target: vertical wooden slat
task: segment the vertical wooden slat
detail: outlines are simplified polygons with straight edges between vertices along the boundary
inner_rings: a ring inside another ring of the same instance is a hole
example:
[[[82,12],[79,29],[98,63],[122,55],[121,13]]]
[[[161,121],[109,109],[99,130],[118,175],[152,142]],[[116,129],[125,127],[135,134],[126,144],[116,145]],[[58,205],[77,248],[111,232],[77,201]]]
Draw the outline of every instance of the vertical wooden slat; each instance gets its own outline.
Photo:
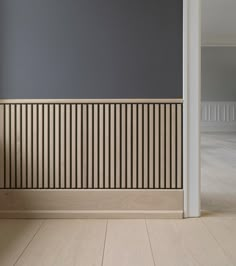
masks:
[[[71,120],[71,127],[70,125],[71,131],[71,135],[70,133],[71,139],[71,148],[70,146],[71,161],[70,163],[71,167],[70,172],[71,170],[71,188],[76,188],[76,169],[77,165],[76,158],[76,137],[77,139],[76,132],[76,105],[74,104],[72,105],[71,106],[71,117],[70,122]]]
[[[172,132],[171,136],[172,140],[171,139],[172,146],[171,161],[172,167],[171,180],[172,188],[176,188],[176,129],[176,105],[173,104],[171,109],[172,115],[172,119],[171,123],[172,123],[171,129],[172,127]]]
[[[148,187],[148,160],[149,162],[148,153],[148,137],[149,131],[148,126],[149,128],[148,117],[148,106],[146,103],[143,107],[144,109],[143,116],[144,114],[143,121],[143,150],[144,148],[143,153],[143,176],[144,174],[143,178],[144,182],[143,183],[143,188],[147,189]]]
[[[82,177],[81,172],[82,166],[81,161],[82,163],[81,153],[82,143],[81,126],[81,110],[82,106],[80,104],[78,105],[77,106],[77,186],[78,188],[82,188]]]
[[[0,188],[4,188],[4,184],[5,172],[4,170],[5,166],[5,150],[4,145],[6,145],[5,141],[5,137],[4,133],[5,129],[5,116],[4,109],[5,111],[5,106],[1,104],[0,107]]]
[[[182,127],[181,108],[181,104],[178,104],[177,107],[177,114],[178,112],[177,119],[177,123],[178,127],[177,132],[177,140],[178,158],[177,181],[177,188],[181,188],[182,186],[182,171],[181,173],[182,167],[182,161],[181,163],[182,157]]]
[[[121,161],[122,159],[121,174],[121,188],[125,188],[126,186],[126,162],[127,164],[126,145],[125,147],[126,142],[125,137],[126,139],[126,106],[127,105],[123,104],[121,106],[121,113],[122,117],[121,126],[122,130],[121,131],[121,146],[122,150],[121,157],[122,155]]]
[[[95,105],[94,106],[94,188],[98,188],[99,187],[98,182],[98,157],[99,159],[98,150],[98,143],[99,139],[98,133],[99,129],[98,124],[98,111],[99,105],[97,104]]]
[[[71,168],[70,170],[71,162],[71,151],[70,153],[71,147],[71,130],[70,125],[71,127],[70,115],[71,109],[70,111],[71,106],[68,104],[66,104],[65,115],[66,119],[65,123],[66,127],[65,132],[66,136],[65,137],[65,142],[66,140],[65,147],[66,159],[65,163],[66,169],[65,174],[66,172],[65,181],[65,188],[67,188],[69,189],[71,185]]]
[[[143,132],[142,115],[142,105],[140,104],[138,104],[138,146],[137,144],[138,148],[138,188],[142,188],[143,172]]]
[[[10,186],[10,147],[10,135],[11,137],[10,130],[10,105],[6,105],[5,108],[5,143],[6,141],[5,150],[6,155],[5,158],[5,175],[4,180],[5,188],[9,188]]]
[[[91,168],[92,182],[92,187],[94,190],[95,177],[94,162],[95,164],[94,157],[94,134],[95,136],[94,131],[94,104],[92,104],[91,108],[92,106],[91,114],[92,112],[91,124],[91,128],[90,130],[92,131],[91,142],[91,150],[92,154],[91,155],[92,159],[91,163],[92,169]]]
[[[16,163],[15,156],[16,156],[15,147],[16,142],[15,137],[15,105],[10,105],[10,119],[9,123],[10,129],[10,167],[9,165],[10,169],[10,188],[15,188],[16,186],[16,173],[15,168],[16,170],[15,163]]]
[[[116,105],[116,182],[115,186],[116,188],[120,188],[121,172],[121,159],[120,161],[121,155],[120,157],[121,149],[121,145],[120,140],[121,142],[120,127],[120,123],[121,115],[120,117],[121,112],[120,110],[121,106],[117,104]]]
[[[124,122],[123,113],[123,107],[121,103],[119,107],[120,111],[119,116],[120,120],[118,121],[120,121],[119,128],[119,134],[120,140],[119,138],[120,150],[120,154],[119,152],[120,158],[120,171],[119,169],[120,174],[119,179],[120,177],[120,184],[119,188],[122,188],[123,178],[123,176],[124,172],[123,174],[124,160],[124,152],[123,137],[124,133],[123,135],[124,128],[123,130],[124,127],[123,122],[124,124],[123,120]]]
[[[72,155],[73,157],[72,150],[73,150],[72,147],[72,104],[68,104],[68,124],[69,122],[68,131],[69,131],[68,134],[69,139],[68,142],[68,173],[68,182],[67,186],[68,188],[72,188],[72,177],[73,179],[72,172],[72,160],[73,162]]]
[[[177,188],[178,182],[178,156],[179,152],[178,151],[178,107],[176,104],[175,109],[175,127],[176,125],[175,130],[175,146],[176,144],[175,158],[176,162],[175,160],[175,175],[176,181],[175,179],[176,186]]]
[[[50,142],[49,127],[48,125],[50,124],[49,111],[49,106],[50,105],[46,104],[44,105],[43,106],[42,112],[43,120],[42,128],[43,134],[42,138],[43,146],[42,152],[43,154],[43,159],[42,163],[43,167],[43,173],[42,171],[43,178],[42,182],[44,188],[49,188],[49,178],[50,170],[49,172],[50,162],[50,155],[49,157],[50,149]]]
[[[166,105],[162,104],[160,106],[160,119],[161,117],[160,124],[160,132],[161,136],[160,145],[160,168],[161,172],[160,179],[160,188],[165,188],[165,153],[165,106]]]
[[[26,106],[24,103],[22,106],[21,114],[21,118],[22,126],[21,124],[22,134],[21,132],[22,136],[21,140],[22,142],[22,147],[21,153],[22,167],[21,171],[22,179],[22,183],[21,188],[26,188],[26,146],[27,148],[26,141]]]
[[[104,136],[105,136],[104,141],[104,150],[105,154],[104,155],[104,159],[105,159],[103,163],[104,167],[104,178],[105,176],[104,184],[104,188],[109,188],[109,159],[110,161],[109,154],[109,106],[110,105],[106,104],[104,106],[105,109],[104,110],[105,113],[104,118],[105,118],[103,122],[104,124],[104,131],[105,129]]]
[[[133,188],[133,182],[134,178],[133,171],[133,128],[134,130],[133,125],[133,104],[131,104],[130,107],[130,118],[131,116],[130,123],[130,140],[129,138],[130,146],[130,176],[131,184],[131,188]]]
[[[75,166],[75,188],[78,188],[78,163],[77,165],[78,159],[78,113],[77,104],[75,104],[74,109],[75,114],[74,123],[75,124],[74,127],[75,132],[74,135],[75,142],[74,146],[75,152],[74,150],[75,155],[73,156],[75,156],[74,160]]]
[[[155,188],[160,188],[160,177],[161,171],[160,166],[161,168],[160,161],[160,149],[161,145],[160,140],[161,140],[160,133],[161,132],[160,129],[161,124],[160,117],[160,105],[155,104],[155,125],[154,123],[155,129]]]
[[[52,147],[51,138],[51,111],[50,104],[47,104],[47,122],[46,126],[47,136],[47,188],[51,188],[51,168],[52,170],[51,163],[52,165],[51,156],[52,152],[51,145]]]
[[[42,139],[43,135],[42,128],[42,108],[43,108],[41,103],[37,107],[37,186],[38,188],[42,188],[43,186],[43,165],[42,163],[43,159],[43,155],[42,150],[43,144]]]
[[[38,133],[37,124],[37,105],[33,104],[32,106],[31,113],[32,125],[31,123],[32,129],[31,133],[33,138],[32,139],[32,149],[31,153],[33,166],[32,176],[32,180],[33,184],[32,183],[33,188],[37,188],[37,176],[38,166],[37,161],[38,163],[37,157],[38,153],[37,146]]]
[[[36,156],[37,164],[36,162],[37,168],[37,173],[36,178],[37,180],[36,187],[39,188],[39,176],[40,172],[39,165],[39,155],[40,157],[39,150],[39,145],[40,147],[39,139],[39,130],[40,132],[39,127],[40,127],[39,118],[39,104],[37,104],[36,107],[36,145],[37,149],[36,152]]]
[[[103,120],[104,114],[104,106],[105,105],[101,104],[99,106],[99,116],[100,114],[99,121],[100,126],[99,135],[100,138],[99,143],[99,188],[103,188],[104,186],[104,162],[104,136],[103,138],[104,132],[104,118]]]
[[[115,106],[113,103],[110,108],[110,144],[110,170],[109,174],[110,178],[110,188],[115,188],[115,152],[115,133],[114,135],[115,129]]]
[[[108,129],[107,134],[108,134],[107,139],[108,143],[107,150],[107,155],[108,159],[107,164],[108,164],[107,167],[108,183],[107,188],[111,188],[111,174],[110,176],[111,170],[111,106],[109,103],[107,107],[108,111],[108,115],[107,124]]]
[[[43,169],[42,174],[42,178],[43,188],[48,188],[48,169],[47,171],[48,163],[48,148],[49,144],[48,139],[49,141],[48,134],[48,105],[44,104],[42,108],[42,118],[43,116],[42,131],[43,132],[42,139],[43,146],[42,153],[43,155],[42,164]]]
[[[44,168],[45,164],[45,140],[44,142],[45,138],[45,107],[43,103],[42,106],[42,111],[41,118],[42,116],[41,124],[42,136],[41,140],[42,144],[42,188],[46,187],[45,186],[44,181],[45,183],[45,166]]]
[[[54,188],[54,162],[55,164],[54,157],[54,106],[51,104],[48,105],[49,115],[49,148],[49,170],[49,188]]]
[[[16,135],[15,134],[16,146],[15,148],[16,154],[15,158],[16,162],[15,164],[16,166],[16,188],[21,188],[22,186],[22,177],[21,168],[22,170],[21,162],[23,161],[21,161],[22,135],[22,125],[21,116],[22,110],[21,105],[15,105],[15,112],[16,116],[15,118],[17,122],[16,125],[15,131]]]
[[[55,104],[52,104],[51,107],[51,120],[52,130],[50,131],[51,133],[52,138],[51,141],[52,146],[51,150],[52,164],[52,178],[51,176],[52,182],[52,188],[55,188],[56,180],[56,117],[55,119],[56,115]]]
[[[93,145],[92,140],[93,133],[92,120],[92,106],[93,105],[89,104],[87,109],[88,111],[88,116],[87,114],[88,119],[87,124],[88,122],[88,130],[87,134],[88,140],[88,145],[87,149],[88,154],[87,156],[88,160],[87,165],[88,163],[88,175],[87,173],[88,179],[88,188],[90,188],[91,189],[93,185],[93,164],[92,149]]]
[[[149,188],[154,188],[154,184],[153,183],[154,179],[153,174],[153,169],[154,151],[154,144],[155,146],[153,130],[154,125],[153,118],[154,120],[153,116],[154,108],[153,104],[150,104],[149,109],[149,159],[148,163],[149,171]]]
[[[69,112],[68,104],[65,104],[64,107],[63,119],[64,119],[63,137],[64,153],[64,188],[69,188],[70,177],[69,168],[69,161],[68,157],[70,152],[69,149],[69,139],[70,135],[69,124],[69,116],[68,112]]]
[[[55,138],[54,142],[55,146],[55,159],[54,157],[55,163],[55,185],[54,183],[55,188],[59,188],[60,187],[59,180],[60,175],[59,170],[61,166],[60,165],[60,154],[59,150],[60,146],[59,139],[60,132],[59,123],[60,120],[59,115],[59,107],[60,107],[57,103],[54,107],[55,109],[54,114],[55,112],[55,119],[54,123],[55,127],[54,131],[55,133]]]
[[[125,138],[124,142],[125,148],[124,146],[125,152],[125,175],[124,179],[125,177],[125,182],[124,187],[127,188],[128,186],[128,145],[127,141],[128,137],[128,117],[127,119],[128,106],[129,105],[125,104],[125,122],[124,120],[125,124]]]
[[[18,139],[17,132],[17,126],[19,121],[17,119],[17,105],[13,104],[15,105],[12,106],[14,111],[13,110],[13,114],[12,129],[13,127],[12,134],[12,147],[13,159],[14,175],[14,179],[13,184],[14,182],[14,188],[17,188],[17,169],[18,165],[17,154],[17,143]]]
[[[50,166],[50,159],[49,155],[50,143],[49,129],[48,124],[50,123],[49,114],[49,105],[47,104],[45,104],[43,108],[44,116],[44,125],[43,123],[44,131],[44,172],[43,174],[44,178],[43,182],[44,184],[44,188],[49,188],[49,170],[48,170]]]
[[[131,165],[132,167],[131,158],[131,141],[132,143],[131,131],[132,125],[131,106],[129,103],[127,106],[127,114],[126,116],[127,120],[126,124],[127,126],[127,137],[126,141],[127,147],[126,146],[127,152],[127,156],[126,160],[127,166],[127,174],[126,172],[127,178],[127,188],[131,188],[132,179],[131,172]]]
[[[20,104],[20,186],[22,189],[23,183],[23,148],[24,150],[23,145],[23,119],[22,112],[23,106],[24,105]]]
[[[27,174],[26,180],[27,184],[27,188],[32,188],[33,166],[32,168],[33,164],[32,147],[32,136],[33,138],[32,131],[32,106],[33,105],[29,104],[27,106],[26,112],[27,111],[27,148],[27,156],[26,160],[27,164],[26,166]]]
[[[88,188],[89,176],[89,144],[90,146],[89,139],[89,106],[88,104],[84,105],[86,106],[86,159],[85,157],[86,163],[86,187],[84,188]]]
[[[65,106],[66,105],[62,104],[60,106],[60,117],[61,115],[60,124],[60,172],[59,187],[61,188],[65,188],[65,178],[66,180],[65,173],[66,159],[65,138]]]
[[[132,177],[133,181],[132,179],[133,188],[137,188],[137,175],[138,177],[137,166],[138,162],[137,161],[137,144],[138,140],[137,135],[137,104],[133,104],[133,114],[132,116],[133,122],[132,124],[133,130],[132,134],[133,133],[131,137],[132,137],[132,144],[133,152],[132,150],[133,155],[132,162],[133,169],[132,170],[133,174]]]
[[[66,147],[67,139],[67,128],[66,130],[67,124],[66,125],[67,118],[66,114],[67,112],[66,105],[65,103],[62,107],[61,112],[61,122],[62,126],[61,131],[61,141],[62,145],[61,149],[62,163],[62,171],[61,182],[61,186],[62,188],[66,188],[67,164],[67,151]]]
[[[171,124],[170,117],[170,104],[166,104],[166,135],[165,133],[166,139],[166,172],[166,188],[171,188],[170,179],[171,178],[170,171],[171,171],[170,166],[170,160],[171,162],[170,153],[170,137],[171,139],[170,130],[170,122]]]

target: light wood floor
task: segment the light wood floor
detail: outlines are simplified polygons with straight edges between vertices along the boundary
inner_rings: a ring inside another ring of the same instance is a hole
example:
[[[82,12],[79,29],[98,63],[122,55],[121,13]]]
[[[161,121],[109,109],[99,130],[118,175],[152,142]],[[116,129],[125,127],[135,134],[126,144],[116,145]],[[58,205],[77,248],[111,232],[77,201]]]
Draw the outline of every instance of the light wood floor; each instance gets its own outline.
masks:
[[[10,265],[35,266],[40,265],[49,266],[53,265],[58,266],[76,265],[83,266],[91,265],[118,266],[147,266],[151,265],[188,266],[192,265],[221,266],[236,265],[236,134],[224,134],[203,134],[202,139],[202,200],[203,216],[199,219],[173,220],[0,220],[0,266]]]

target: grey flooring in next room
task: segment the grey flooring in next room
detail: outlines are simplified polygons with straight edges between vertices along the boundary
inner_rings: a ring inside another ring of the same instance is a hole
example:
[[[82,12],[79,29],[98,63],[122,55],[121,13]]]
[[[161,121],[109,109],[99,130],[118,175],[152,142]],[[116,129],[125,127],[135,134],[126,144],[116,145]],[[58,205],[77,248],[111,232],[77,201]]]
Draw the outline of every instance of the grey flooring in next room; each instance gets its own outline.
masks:
[[[210,133],[203,133],[202,138],[202,204],[203,214],[201,218],[180,220],[50,220],[0,220],[0,266],[9,266],[13,265],[22,266],[65,266],[69,265],[90,266],[151,266],[155,265],[166,266],[190,266],[194,265],[211,266],[236,266],[236,134]]]
[[[208,212],[208,214],[213,213],[215,217],[216,215],[227,216],[236,216],[236,132],[228,133],[220,133],[206,133],[202,134],[201,148],[202,168],[202,176],[201,180],[202,184],[202,209]]]

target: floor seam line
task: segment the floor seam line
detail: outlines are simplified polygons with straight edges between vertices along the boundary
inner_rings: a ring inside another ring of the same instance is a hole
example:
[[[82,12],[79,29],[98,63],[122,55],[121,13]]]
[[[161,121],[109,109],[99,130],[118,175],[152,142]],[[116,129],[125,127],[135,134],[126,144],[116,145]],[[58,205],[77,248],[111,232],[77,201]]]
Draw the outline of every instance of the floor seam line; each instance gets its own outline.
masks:
[[[33,235],[32,237],[21,253],[18,257],[14,264],[12,265],[14,266],[16,265],[25,252],[26,250],[32,242],[35,237],[41,229],[45,222],[45,220],[42,220],[39,227]]]
[[[108,223],[108,219],[106,222],[105,237],[103,246],[103,250],[102,261],[101,266],[105,265],[104,264],[104,259],[105,253],[106,243],[107,235]]]
[[[220,244],[218,240],[216,238],[208,228],[204,221],[200,218],[201,222],[206,229],[208,233],[209,233],[216,242],[218,247],[220,248],[226,257],[226,258],[230,259],[229,260],[232,264],[233,266],[233,261],[231,259],[227,254],[225,250]]]
[[[154,265],[155,266],[156,266],[156,263],[155,262],[153,249],[151,243],[150,236],[147,224],[147,220],[145,219],[146,230],[149,242],[149,244],[151,252]]]

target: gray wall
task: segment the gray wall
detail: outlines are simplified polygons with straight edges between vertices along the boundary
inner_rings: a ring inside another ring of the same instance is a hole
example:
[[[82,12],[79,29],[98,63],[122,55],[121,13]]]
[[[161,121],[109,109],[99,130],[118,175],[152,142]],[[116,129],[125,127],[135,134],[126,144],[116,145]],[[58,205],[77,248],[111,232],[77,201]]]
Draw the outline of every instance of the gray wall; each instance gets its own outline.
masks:
[[[0,37],[0,98],[175,98],[182,97],[182,0],[29,0],[0,0],[0,18],[1,22]]]
[[[202,50],[202,101],[236,101],[236,47],[203,47]]]

